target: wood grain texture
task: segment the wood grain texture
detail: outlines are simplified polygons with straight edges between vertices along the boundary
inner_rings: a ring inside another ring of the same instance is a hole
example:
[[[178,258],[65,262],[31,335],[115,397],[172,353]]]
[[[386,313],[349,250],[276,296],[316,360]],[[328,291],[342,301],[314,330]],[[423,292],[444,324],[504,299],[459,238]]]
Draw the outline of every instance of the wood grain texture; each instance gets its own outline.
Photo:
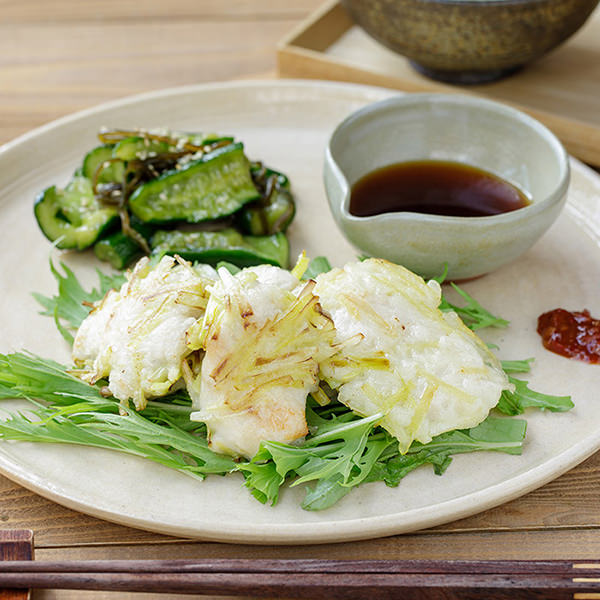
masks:
[[[79,546],[39,549],[36,555],[39,560],[92,560],[105,558],[118,559],[185,559],[222,558],[303,559],[307,558],[328,559],[334,557],[342,559],[401,560],[420,558],[446,560],[458,559],[471,560],[516,560],[524,557],[541,560],[556,558],[559,554],[564,557],[586,560],[593,556],[600,557],[600,538],[594,530],[554,530],[519,532],[510,531],[492,533],[486,532],[457,533],[449,535],[431,530],[426,534],[406,535],[344,544],[274,547],[257,547],[241,545],[197,542],[187,542],[104,546]],[[40,590],[33,593],[33,600],[110,600],[114,599],[135,600],[177,600],[187,597],[179,594],[154,595],[105,592],[87,592]]]
[[[89,589],[101,591],[175,593],[210,595],[222,594],[244,596],[252,594],[262,597],[276,597],[282,595],[313,600],[360,600],[374,595],[381,600],[464,600],[485,597],[489,600],[529,599],[536,598],[547,600],[570,600],[576,592],[599,592],[600,578],[574,578],[570,576],[544,574],[482,574],[430,573],[426,574],[354,573],[291,573],[204,573],[200,574],[180,573],[165,574],[137,573],[70,573],[0,574],[0,585],[10,585],[16,588],[31,585],[37,589]]]
[[[235,0],[226,2],[177,0],[168,3],[149,0],[143,2],[127,1],[27,0],[21,2],[0,0],[0,144],[53,119],[106,101],[146,91],[183,85],[245,77],[275,70],[275,44],[291,28],[319,4],[319,0],[303,0],[291,3],[286,0]]]
[[[43,561],[11,561],[0,564],[0,585],[25,586],[32,584],[37,588],[83,589],[196,593],[228,593],[245,596],[251,593],[263,596],[287,596],[316,599],[359,598],[374,594],[379,598],[396,598],[400,595],[405,600],[436,599],[453,600],[474,597],[485,592],[491,599],[543,597],[547,600],[570,598],[573,593],[589,593],[600,590],[600,564],[575,564],[571,561],[480,561],[388,560],[274,559],[210,559],[205,560]]]
[[[260,573],[282,574],[299,573],[322,574],[465,574],[557,575],[589,580],[600,578],[600,563],[591,561],[553,560],[453,560],[410,559],[401,561],[391,560],[289,559],[230,559],[210,558],[206,559],[152,560],[41,560],[16,560],[0,561],[0,574],[17,574],[32,573],[43,574],[91,573],[142,574],[194,574],[217,573],[221,574]]]
[[[4,561],[19,561],[32,562],[34,557],[33,531],[29,530],[11,530],[0,532],[0,565]],[[12,589],[9,587],[4,587],[0,585],[0,600],[26,600],[31,597],[29,590],[17,589]]]
[[[96,21],[129,21],[144,22],[155,20],[208,20],[241,22],[245,21],[258,22],[283,18],[302,19],[320,4],[321,0],[258,0],[176,0],[169,2],[162,2],[155,0],[146,0],[142,3],[138,0],[87,0],[83,2],[76,0],[53,0],[49,3],[42,0],[0,0],[0,12],[3,22],[17,24],[37,22],[50,23],[60,23],[81,21],[85,23]]]

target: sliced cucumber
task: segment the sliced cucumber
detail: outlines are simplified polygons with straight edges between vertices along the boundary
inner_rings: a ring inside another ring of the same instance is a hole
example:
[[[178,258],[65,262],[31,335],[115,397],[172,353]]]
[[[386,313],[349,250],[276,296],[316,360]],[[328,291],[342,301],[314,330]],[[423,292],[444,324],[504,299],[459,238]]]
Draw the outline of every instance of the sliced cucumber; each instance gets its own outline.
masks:
[[[287,187],[278,187],[273,190],[268,198],[259,200],[243,207],[237,216],[237,225],[244,232],[253,235],[269,235],[280,232],[284,232],[292,221],[295,215],[295,203],[292,195]]]
[[[168,231],[157,231],[151,239],[152,254],[163,254],[178,255],[188,260],[196,262],[202,262],[214,265],[223,261],[231,263],[241,268],[259,264],[267,263],[282,267],[287,269],[289,258],[289,245],[286,236],[282,233],[269,236],[242,236],[236,229],[229,228],[218,231],[186,232],[174,230]]]
[[[110,263],[113,268],[121,270],[126,268],[135,261],[143,256],[144,252],[135,240],[125,234],[121,231],[117,231],[105,238],[98,241],[94,244],[94,252],[97,258],[103,261]]]
[[[249,163],[243,152],[243,145],[239,143],[229,145],[207,154],[200,159],[192,162],[180,170],[170,171],[151,181],[138,187],[129,200],[130,211],[144,222],[153,222],[185,221],[194,223],[217,219],[233,214],[247,203],[260,197],[250,175]]]
[[[82,169],[82,175],[94,182],[97,175],[96,183],[122,182],[124,175],[124,166],[123,162],[114,160],[113,145],[108,144],[97,147],[90,151],[84,158]]]
[[[97,257],[101,260],[109,263],[116,269],[122,270],[128,267],[136,260],[142,257],[145,253],[139,243],[130,236],[121,231],[116,231],[105,238],[101,239],[94,244],[94,251]],[[134,216],[130,216],[129,223],[130,227],[143,237],[148,244],[156,228],[149,224],[142,222]]]
[[[136,159],[142,159],[146,158],[153,153],[157,154],[166,152],[175,149],[166,142],[151,140],[141,137],[131,137],[123,140],[116,144],[113,151],[113,156],[124,161],[128,161]]]
[[[52,186],[43,191],[37,198],[34,205],[34,213],[39,226],[46,237],[60,249],[75,248],[81,250],[92,245],[112,226],[119,220],[116,208],[102,206],[94,196],[91,181],[85,177],[75,177],[63,190]]]

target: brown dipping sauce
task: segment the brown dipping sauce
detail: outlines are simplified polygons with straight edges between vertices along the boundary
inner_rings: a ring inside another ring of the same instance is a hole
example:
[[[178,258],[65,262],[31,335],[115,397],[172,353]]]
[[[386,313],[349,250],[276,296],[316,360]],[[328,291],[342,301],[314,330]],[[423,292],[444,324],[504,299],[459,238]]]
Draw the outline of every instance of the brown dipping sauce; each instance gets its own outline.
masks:
[[[537,331],[542,338],[542,342],[545,348],[560,355],[590,363],[596,364],[600,363],[600,321],[591,317],[589,311],[573,312],[562,309],[556,309],[541,315],[538,319]]]
[[[499,177],[481,169],[455,162],[427,160],[392,164],[367,174],[356,182],[352,187],[350,201],[350,213],[355,216],[364,217],[385,213],[406,211],[447,216],[476,217],[495,215],[525,207],[530,203],[527,197],[517,188]]]

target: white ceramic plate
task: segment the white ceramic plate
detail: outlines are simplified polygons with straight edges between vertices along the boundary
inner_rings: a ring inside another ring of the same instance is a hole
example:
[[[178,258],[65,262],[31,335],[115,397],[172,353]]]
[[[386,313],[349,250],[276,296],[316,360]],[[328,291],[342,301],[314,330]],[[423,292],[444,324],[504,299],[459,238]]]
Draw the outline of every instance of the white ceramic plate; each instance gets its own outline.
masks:
[[[600,447],[600,402],[596,395],[600,382],[600,367],[571,361],[544,351],[535,330],[537,315],[558,306],[570,309],[587,308],[600,315],[600,180],[593,172],[573,160],[573,179],[567,208],[550,232],[519,261],[464,287],[485,305],[513,322],[510,328],[485,337],[499,345],[501,358],[537,357],[531,378],[533,386],[550,393],[572,394],[577,407],[567,414],[528,413],[529,430],[523,456],[482,453],[456,457],[444,477],[436,477],[427,466],[411,474],[395,490],[381,483],[367,484],[353,491],[334,507],[322,512],[305,512],[298,507],[304,493],[298,488],[285,490],[277,507],[262,506],[243,488],[241,476],[212,477],[201,483],[153,463],[101,450],[54,445],[0,444],[0,471],[24,486],[71,508],[126,525],[181,536],[232,542],[291,544],[344,541],[395,534],[440,524],[498,505],[534,489],[576,465]],[[109,104],[54,122],[11,143],[0,150],[0,352],[26,350],[67,362],[69,350],[55,330],[51,320],[40,316],[30,291],[54,293],[55,287],[47,265],[51,247],[38,230],[32,214],[32,201],[37,192],[52,183],[65,184],[87,150],[95,145],[95,133],[101,126],[126,127],[168,126],[174,129],[214,131],[233,134],[246,142],[247,153],[289,174],[298,202],[298,216],[290,231],[293,250],[327,255],[335,266],[356,255],[336,229],[328,211],[321,180],[324,146],[334,126],[355,108],[391,95],[389,91],[352,85],[314,82],[281,81],[221,84],[183,88],[144,95]],[[96,263],[90,255],[64,254],[61,258],[91,283]]]

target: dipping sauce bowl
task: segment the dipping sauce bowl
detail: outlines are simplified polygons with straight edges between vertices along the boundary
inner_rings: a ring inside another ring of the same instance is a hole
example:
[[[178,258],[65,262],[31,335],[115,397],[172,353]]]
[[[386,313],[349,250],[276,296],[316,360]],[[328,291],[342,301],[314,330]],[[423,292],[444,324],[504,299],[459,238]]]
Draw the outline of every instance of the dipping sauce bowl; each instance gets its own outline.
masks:
[[[327,146],[324,169],[324,182],[330,208],[337,224],[347,239],[363,253],[399,263],[426,278],[440,276],[447,264],[447,278],[457,280],[480,276],[516,259],[533,245],[557,218],[566,200],[570,174],[568,155],[559,141],[545,126],[523,113],[500,103],[468,96],[437,94],[406,94],[366,106],[347,117],[334,131]],[[352,186],[364,176],[376,170],[396,163],[428,160],[457,162],[490,172],[518,188],[530,202],[523,208],[491,216],[447,216],[405,211],[384,213],[371,216],[355,216],[349,211]]]

